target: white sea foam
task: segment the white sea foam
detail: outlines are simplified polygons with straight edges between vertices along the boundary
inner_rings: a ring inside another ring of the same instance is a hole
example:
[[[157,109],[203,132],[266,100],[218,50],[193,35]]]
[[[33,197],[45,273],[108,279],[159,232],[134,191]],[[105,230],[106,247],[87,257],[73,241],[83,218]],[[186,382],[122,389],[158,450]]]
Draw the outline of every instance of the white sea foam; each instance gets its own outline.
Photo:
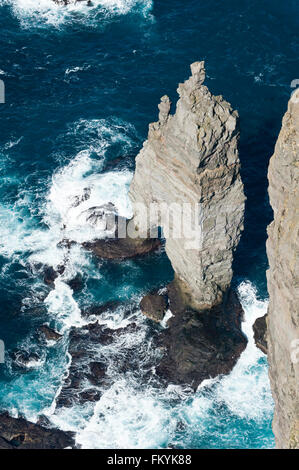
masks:
[[[55,287],[49,294],[45,300],[45,304],[47,305],[49,314],[55,317],[58,323],[62,322],[62,326],[60,332],[70,328],[72,326],[81,327],[84,323],[84,322],[81,316],[81,311],[77,304],[72,295],[73,293],[72,289],[66,284],[58,278],[55,281]]]
[[[61,347],[61,354],[46,362],[42,368],[34,368],[28,373],[33,374],[31,389],[25,376],[20,376],[14,381],[13,390],[4,390],[3,404],[17,411],[18,403],[22,403],[22,410],[28,419],[36,419],[37,413],[31,394],[37,392],[48,401],[44,412],[62,429],[75,431],[77,443],[86,448],[155,448],[168,446],[177,439],[177,428],[182,425],[187,427],[184,444],[187,448],[189,436],[196,435],[199,440],[208,436],[211,423],[211,412],[221,405],[236,419],[259,421],[271,418],[273,404],[270,391],[266,364],[261,352],[255,347],[251,324],[267,311],[267,301],[259,300],[253,285],[246,281],[239,286],[239,294],[247,318],[242,327],[250,342],[230,375],[205,381],[193,396],[188,389],[177,386],[170,386],[165,390],[157,386],[158,382],[153,373],[146,386],[142,386],[146,372],[153,370],[159,353],[152,344],[148,334],[148,324],[140,313],[127,314],[121,309],[103,314],[99,319],[100,323],[112,329],[124,327],[133,322],[138,324],[139,330],[121,335],[115,343],[96,348],[94,352],[95,360],[104,358],[108,365],[108,373],[113,380],[113,385],[103,392],[101,399],[95,405],[90,403],[72,408],[55,410],[55,399],[61,386],[61,378],[69,366],[66,337],[51,349],[51,354]],[[82,215],[88,208],[112,201],[122,215],[130,216],[130,208],[127,197],[127,189],[132,175],[128,171],[101,173],[107,150],[115,143],[130,146],[126,125],[119,123],[112,126],[110,121],[79,121],[69,128],[70,134],[80,138],[80,149],[74,159],[58,168],[49,184],[41,210],[45,228],[37,228],[22,215],[23,204],[27,207],[31,206],[33,196],[26,192],[14,207],[0,206],[1,225],[0,250],[1,254],[22,259],[27,252],[28,262],[48,264],[55,267],[62,263],[66,266],[65,272],[55,281],[55,287],[44,301],[50,316],[55,319],[58,330],[64,332],[74,325],[79,326],[84,324],[79,307],[73,296],[73,292],[66,282],[89,263],[88,255],[77,245],[67,248],[58,248],[57,244],[63,237],[82,242],[93,238],[94,230]],[[118,371],[118,363],[134,347],[135,370],[124,373]],[[83,198],[86,187],[90,188],[89,198]]]
[[[146,338],[146,323],[141,316],[136,320],[141,328],[138,334],[129,333],[117,342],[99,349],[96,353],[112,361],[115,354],[126,354],[126,350],[133,344],[137,345],[140,352],[139,365],[140,370],[133,373],[119,374],[112,362],[108,371],[114,378],[114,383],[110,389],[106,390],[92,412],[89,404],[88,409],[84,407],[68,410],[62,408],[51,418],[55,424],[63,429],[77,432],[76,441],[84,448],[154,448],[165,447],[176,442],[178,427],[185,426],[184,439],[184,447],[192,445],[191,440],[196,436],[197,442],[208,437],[215,439],[216,431],[209,429],[214,426],[213,410],[220,406],[225,408],[235,419],[259,421],[271,419],[273,404],[271,397],[266,364],[261,352],[256,348],[253,338],[252,325],[256,318],[267,311],[267,301],[258,300],[254,286],[247,281],[239,285],[239,294],[246,316],[243,329],[249,340],[248,345],[231,374],[227,376],[204,381],[195,394],[179,386],[170,386],[165,390],[152,386],[150,381],[145,388],[140,386],[142,371],[156,362],[156,351]],[[232,442],[232,436],[224,433],[222,442]],[[218,442],[221,447],[221,436],[217,435]],[[114,311],[114,318],[117,322],[117,315]],[[233,427],[226,432],[234,432]],[[110,314],[110,328],[112,319]]]
[[[12,140],[6,143],[4,147],[5,150],[7,150],[18,145],[21,141],[23,138],[23,136],[21,136],[21,137],[15,140]]]
[[[88,221],[87,212],[90,208],[97,207],[109,202],[114,204],[119,214],[126,217],[131,217],[131,208],[127,194],[132,175],[130,171],[114,171],[101,173],[106,153],[111,146],[118,145],[123,149],[124,154],[131,148],[132,141],[128,133],[134,133],[132,126],[117,120],[81,120],[69,127],[68,137],[72,138],[76,137],[82,150],[67,164],[58,168],[54,173],[44,200],[40,208],[40,215],[46,228],[40,228],[28,218],[28,212],[24,217],[23,213],[34,206],[35,194],[26,189],[20,191],[20,197],[14,205],[4,204],[0,205],[0,254],[13,258],[19,255],[22,260],[25,253],[30,253],[28,260],[32,263],[40,263],[57,267],[60,263],[67,264],[67,272],[71,275],[84,264],[84,253],[78,246],[68,249],[56,245],[65,238],[80,243],[106,235],[97,224]],[[88,189],[88,197],[85,196]],[[15,140],[14,145],[19,142]]]
[[[49,193],[47,215],[46,219],[48,224],[59,225],[63,233],[64,238],[75,241],[79,243],[97,238],[103,237],[105,233],[101,231],[101,224],[99,227],[87,221],[87,213],[88,209],[99,206],[109,202],[113,203],[118,210],[119,215],[127,216],[131,216],[131,210],[127,194],[129,185],[132,177],[131,173],[127,171],[121,172],[109,172],[101,174],[95,172],[94,163],[90,158],[89,152],[83,151],[65,167],[60,170],[53,176],[52,185]],[[84,192],[86,188],[89,190],[89,197],[77,205],[75,200],[84,198]]]
[[[167,324],[169,319],[172,317],[173,317],[173,315],[170,309],[168,309],[165,314],[164,317],[160,323],[163,328],[167,328]]]
[[[267,301],[257,299],[255,288],[248,282],[244,282],[239,287],[239,293],[242,304],[246,314],[246,320],[243,324],[243,330],[248,339],[248,344],[246,349],[242,354],[237,364],[230,375],[222,379],[217,390],[218,400],[224,400],[229,409],[235,414],[243,418],[258,420],[266,414],[271,414],[273,405],[266,368],[258,365],[261,360],[264,356],[262,352],[257,348],[255,344],[252,326],[257,318],[264,315],[267,311],[268,303]]]
[[[68,67],[65,71],[65,75],[74,74],[80,71],[87,70],[91,67],[88,65],[85,66],[81,66],[83,67],[78,66],[69,68]]]
[[[135,131],[130,125],[118,120],[81,120],[68,127],[67,137],[76,142],[79,152],[70,162],[59,166],[46,186],[38,187],[43,193],[38,196],[45,201],[39,205],[39,213],[35,203],[36,193],[27,186],[19,191],[20,198],[13,204],[0,204],[0,254],[27,267],[29,262],[34,273],[39,264],[57,267],[63,263],[65,271],[55,280],[54,287],[50,292],[44,302],[52,323],[58,331],[65,333],[65,337],[56,345],[49,345],[47,360],[41,364],[32,362],[28,373],[17,377],[0,393],[3,406],[8,408],[16,414],[19,407],[28,419],[35,421],[43,406],[39,403],[46,403],[45,413],[53,413],[55,409],[55,398],[59,392],[64,374],[67,370],[69,363],[67,352],[67,331],[73,326],[81,326],[85,323],[78,305],[74,298],[72,290],[66,282],[79,274],[93,273],[91,256],[78,244],[70,247],[57,245],[66,237],[81,242],[94,238],[95,230],[81,214],[92,206],[98,206],[104,203],[113,202],[122,215],[131,215],[127,197],[127,191],[131,176],[130,172],[120,171],[101,173],[107,150],[114,145],[123,152],[122,157],[135,143],[128,134]],[[35,343],[34,338],[26,337],[27,344],[18,344],[19,348],[25,347],[29,352]],[[78,200],[86,187],[90,188],[89,198],[78,204]],[[34,301],[33,292],[28,292],[28,298],[23,299],[23,305],[31,306]],[[32,218],[29,210],[40,217],[42,223],[38,224],[36,219]],[[7,263],[0,274],[5,278],[9,263]],[[5,147],[5,162],[11,146]],[[98,279],[102,276],[98,268],[96,275]],[[124,327],[129,322],[124,319],[121,323]]]
[[[92,4],[88,6],[86,1],[73,1],[67,5],[56,4],[53,0],[1,0],[0,6],[6,3],[10,5],[13,12],[24,28],[51,26],[58,28],[65,24],[76,22],[84,23],[94,27],[106,20],[110,20],[113,16],[122,15],[126,15],[132,11],[136,11],[142,15],[147,15],[152,7],[152,0],[92,0]]]

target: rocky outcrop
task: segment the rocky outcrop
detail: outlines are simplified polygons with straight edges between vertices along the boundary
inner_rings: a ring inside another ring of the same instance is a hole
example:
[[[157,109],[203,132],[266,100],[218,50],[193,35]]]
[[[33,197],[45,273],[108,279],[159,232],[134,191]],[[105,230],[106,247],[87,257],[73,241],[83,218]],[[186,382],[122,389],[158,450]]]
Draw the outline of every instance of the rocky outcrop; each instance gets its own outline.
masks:
[[[52,341],[56,342],[60,340],[63,336],[47,325],[46,324],[39,327],[37,332],[39,336],[40,336],[47,341]]]
[[[267,313],[263,316],[258,318],[257,319],[253,325],[254,334],[254,338],[256,346],[265,354],[267,354]]]
[[[237,295],[232,291],[227,292],[222,303],[206,311],[195,311],[190,308],[186,308],[184,299],[175,281],[167,286],[167,295],[169,308],[172,314],[167,323],[167,328],[158,336],[157,344],[165,350],[156,371],[158,375],[168,383],[184,385],[188,384],[195,390],[203,380],[213,378],[219,375],[230,373],[246,346],[247,341],[241,330],[241,323],[243,315],[243,311]]]
[[[92,242],[88,242],[84,243],[84,247],[94,253],[99,258],[111,260],[122,260],[145,255],[155,250],[160,247],[161,243],[159,239],[142,238],[136,239],[131,239],[130,237],[122,238],[116,238],[112,239],[99,239]]]
[[[174,268],[177,284],[180,288],[186,304],[197,310],[205,310],[221,303],[231,283],[233,252],[239,241],[243,227],[244,205],[245,198],[240,173],[240,164],[238,154],[238,115],[221,96],[213,96],[203,84],[205,77],[204,62],[197,62],[191,65],[192,76],[178,87],[179,98],[174,116],[170,114],[171,104],[167,96],[162,97],[159,107],[159,121],[150,125],[148,138],[136,159],[136,169],[130,189],[130,197],[133,205],[135,228],[142,233],[158,225],[163,227],[166,243],[166,252]],[[149,220],[147,209],[154,208],[155,204],[162,208],[157,217],[156,224]],[[179,230],[177,223],[182,220]]]
[[[288,109],[283,119],[282,128],[277,141],[274,153],[270,161],[268,176],[270,201],[274,214],[274,219],[268,228],[267,252],[270,266],[267,275],[270,300],[268,312],[268,349],[269,371],[272,390],[275,403],[275,412],[273,426],[277,447],[282,448],[299,448],[299,301],[299,90],[289,102]]]
[[[1,414],[0,415],[0,449],[62,449],[75,446],[74,435],[70,432],[65,432],[55,429],[48,429],[42,426],[27,421],[23,418],[13,418],[6,412]]]
[[[81,404],[92,401],[98,401],[101,397],[102,393],[112,384],[112,380],[107,371],[108,367],[107,358],[97,359],[99,347],[110,346],[126,334],[136,332],[136,324],[133,322],[124,327],[113,330],[98,322],[94,322],[85,325],[80,328],[72,328],[70,332],[69,341],[69,353],[71,357],[71,363],[67,377],[56,400],[57,408],[64,407],[68,408],[77,404]],[[118,309],[117,305],[107,305],[97,309],[95,306],[90,313],[91,316],[100,315],[106,311],[112,311]],[[126,370],[130,367],[125,365],[126,359],[122,351],[120,352],[121,358],[114,359],[113,354],[113,349],[108,353],[116,365],[120,365],[121,361],[124,361],[124,369]],[[128,306],[128,314],[131,314],[133,307]],[[118,348],[116,348],[116,353],[118,352]]]
[[[97,256],[104,259],[115,260],[119,260],[133,258],[138,256],[142,256],[158,248],[162,244],[158,238],[152,238],[145,236],[140,237],[135,235],[134,228],[131,231],[132,221],[118,215],[116,209],[111,208],[110,204],[105,206],[107,207],[102,206],[99,208],[91,208],[88,218],[98,224],[99,218],[103,225],[102,228],[104,231],[109,232],[109,236],[97,239],[90,242],[85,242],[83,245],[86,249],[90,250]]]
[[[140,308],[143,314],[153,321],[157,322],[161,322],[165,315],[167,307],[167,302],[164,295],[160,295],[157,293],[152,293],[143,297],[140,303]]]
[[[39,364],[40,360],[40,356],[35,352],[23,350],[14,350],[11,354],[12,359],[13,361],[13,365],[21,369],[26,369],[34,367],[34,366]]]

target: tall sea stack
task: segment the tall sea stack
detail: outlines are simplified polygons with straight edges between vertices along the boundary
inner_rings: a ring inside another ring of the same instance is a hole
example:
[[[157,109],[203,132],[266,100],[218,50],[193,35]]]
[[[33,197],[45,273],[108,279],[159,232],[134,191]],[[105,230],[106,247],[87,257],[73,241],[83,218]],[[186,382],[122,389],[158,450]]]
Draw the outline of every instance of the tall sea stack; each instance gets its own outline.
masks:
[[[268,228],[268,235],[267,250],[270,267],[267,274],[270,300],[268,314],[268,349],[269,371],[272,390],[275,403],[275,412],[273,426],[277,448],[299,448],[299,91],[292,96],[282,123],[282,128],[277,141],[274,154],[271,159],[268,173],[270,202],[274,212],[274,219]]]
[[[194,240],[189,241],[182,237],[166,236],[166,251],[175,272],[176,283],[184,297],[186,304],[198,310],[209,309],[221,303],[231,284],[233,252],[238,244],[243,227],[244,207],[245,198],[240,173],[240,165],[238,153],[238,114],[222,96],[213,96],[203,84],[205,77],[204,61],[191,64],[192,76],[178,87],[179,98],[174,116],[170,114],[171,104],[167,96],[162,97],[159,107],[159,121],[150,125],[148,138],[136,159],[136,170],[130,190],[130,197],[133,204],[135,226],[143,226],[145,219],[144,206],[149,208],[155,204],[165,204],[173,209],[172,217],[161,214],[160,225],[164,228],[169,221],[170,232],[175,229],[174,225],[181,216],[182,205],[186,204],[193,208],[198,207],[198,212],[195,216],[190,215],[190,225],[194,231]]]
[[[246,340],[241,330],[242,308],[236,295],[231,289],[233,253],[238,244],[243,226],[245,196],[240,175],[240,163],[238,153],[238,113],[220,96],[213,96],[203,83],[205,79],[204,61],[191,64],[192,76],[178,87],[179,97],[175,114],[171,114],[171,104],[168,96],[163,96],[159,105],[159,121],[150,125],[148,138],[136,159],[136,169],[130,190],[134,216],[132,223],[140,232],[145,234],[156,225],[162,227],[166,241],[166,251],[175,272],[174,279],[163,293],[147,295],[141,303],[141,310],[150,318],[159,321],[168,308],[172,314],[165,330],[160,334],[158,343],[165,353],[156,371],[159,376],[165,378],[168,383],[189,384],[195,389],[203,380],[230,372],[246,346]],[[155,206],[159,206],[159,217],[153,221],[151,211],[155,212]]]

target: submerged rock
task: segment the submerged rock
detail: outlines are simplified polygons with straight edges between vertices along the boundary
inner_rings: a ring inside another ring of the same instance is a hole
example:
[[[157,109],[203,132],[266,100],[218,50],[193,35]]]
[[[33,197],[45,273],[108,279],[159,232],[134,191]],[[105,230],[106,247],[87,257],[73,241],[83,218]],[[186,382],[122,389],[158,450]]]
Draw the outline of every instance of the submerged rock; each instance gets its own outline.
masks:
[[[254,337],[256,345],[264,354],[267,354],[267,314],[264,315],[264,316],[257,318],[253,326],[254,333]]]
[[[47,325],[43,325],[38,328],[38,334],[45,338],[48,341],[60,341],[63,336]]]
[[[0,416],[0,449],[63,449],[69,447],[75,447],[74,434],[70,432],[66,432],[56,429],[49,429],[27,421],[23,418],[13,418],[7,413],[2,413]]]
[[[64,273],[66,268],[63,264],[55,268],[55,270],[53,266],[44,266],[41,268],[43,272],[44,282],[51,288],[55,288],[55,281],[58,277]],[[64,279],[64,282],[70,286],[72,290],[77,291],[81,290],[83,287],[83,281],[82,277],[78,272],[74,278],[68,279]],[[74,243],[66,240],[63,240],[58,246],[63,247],[70,249],[73,244]]]
[[[282,126],[275,148],[274,154],[271,158],[268,173],[270,202],[274,212],[274,219],[268,228],[267,252],[269,261],[269,270],[267,274],[269,297],[269,304],[267,325],[268,329],[268,357],[270,381],[275,404],[273,427],[277,448],[299,448],[299,301],[299,152],[299,90],[297,90],[290,100],[287,111],[283,119]]]
[[[16,366],[22,369],[27,369],[33,367],[34,367],[40,364],[40,356],[35,352],[30,352],[23,350],[16,350],[12,352],[12,358]]]
[[[108,237],[90,242],[86,242],[82,245],[93,252],[97,256],[104,259],[117,260],[122,260],[145,255],[157,249],[161,246],[161,241],[157,238],[150,238],[142,237],[132,238],[128,235],[127,226],[132,221],[117,218],[117,223],[120,222],[123,226],[123,236],[119,236],[118,226],[115,231],[115,236]]]
[[[45,266],[44,271],[44,282],[52,287],[54,286],[54,282],[59,275],[59,272],[55,270],[54,269],[52,266]]]
[[[68,286],[75,292],[77,292],[83,289],[84,285],[84,282],[81,274],[79,272],[75,277],[67,281],[65,281]]]
[[[110,301],[103,304],[97,305],[93,305],[81,311],[81,316],[86,317],[95,316],[99,316],[105,312],[110,311],[115,311],[122,303],[119,301]]]
[[[243,226],[245,198],[240,173],[240,163],[238,153],[238,113],[220,96],[213,96],[203,84],[205,77],[204,62],[197,62],[191,65],[192,76],[178,87],[179,99],[177,103],[175,115],[170,113],[171,105],[169,98],[164,95],[159,106],[159,121],[149,125],[148,139],[136,158],[136,168],[129,195],[132,202],[135,227],[145,233],[156,226],[163,226],[166,240],[166,251],[175,272],[177,281],[185,295],[185,303],[197,310],[206,310],[221,302],[231,284],[233,253],[238,244]],[[158,204],[161,210],[155,220],[149,220],[147,212]]]

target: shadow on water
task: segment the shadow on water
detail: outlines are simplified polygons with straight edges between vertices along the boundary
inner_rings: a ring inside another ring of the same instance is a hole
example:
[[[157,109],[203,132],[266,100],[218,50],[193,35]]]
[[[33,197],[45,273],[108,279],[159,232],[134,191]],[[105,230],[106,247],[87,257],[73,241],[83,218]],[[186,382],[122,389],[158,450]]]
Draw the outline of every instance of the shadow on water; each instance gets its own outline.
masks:
[[[248,279],[257,285],[260,293],[264,298],[267,294],[266,271],[268,267],[268,262],[266,252],[267,227],[271,222],[273,218],[273,212],[269,202],[267,173],[270,159],[273,154],[275,145],[279,132],[281,121],[278,117],[275,119],[269,119],[264,121],[261,125],[257,133],[250,135],[245,139],[241,137],[240,147],[241,175],[244,185],[244,190],[246,197],[244,228],[239,245],[235,253],[233,267],[234,275],[235,279],[242,278]]]

